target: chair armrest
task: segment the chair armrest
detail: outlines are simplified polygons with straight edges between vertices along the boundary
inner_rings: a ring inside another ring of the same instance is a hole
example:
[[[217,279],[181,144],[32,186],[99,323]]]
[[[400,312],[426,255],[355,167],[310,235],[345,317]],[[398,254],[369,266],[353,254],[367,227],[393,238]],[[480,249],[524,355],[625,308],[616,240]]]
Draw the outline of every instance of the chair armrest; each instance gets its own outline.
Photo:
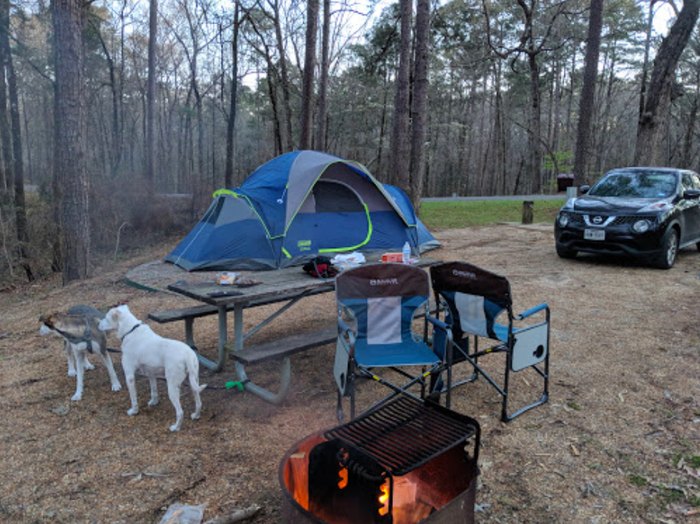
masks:
[[[434,326],[442,330],[447,331],[451,331],[451,329],[449,325],[442,321],[436,318],[429,315],[426,315],[425,317],[427,321],[431,323]]]
[[[547,303],[543,303],[524,311],[520,313],[517,317],[518,320],[522,320],[531,316],[543,310],[549,310]]]
[[[339,316],[338,321],[338,334],[344,348],[352,355],[353,351],[356,339],[356,335],[352,328],[341,318]],[[349,347],[347,347],[346,341],[344,337],[347,337],[347,342],[349,343]]]
[[[425,319],[432,324],[434,329],[433,336],[433,345],[432,350],[446,363],[451,364],[453,359],[453,334],[450,326],[444,322],[436,318],[426,314]]]

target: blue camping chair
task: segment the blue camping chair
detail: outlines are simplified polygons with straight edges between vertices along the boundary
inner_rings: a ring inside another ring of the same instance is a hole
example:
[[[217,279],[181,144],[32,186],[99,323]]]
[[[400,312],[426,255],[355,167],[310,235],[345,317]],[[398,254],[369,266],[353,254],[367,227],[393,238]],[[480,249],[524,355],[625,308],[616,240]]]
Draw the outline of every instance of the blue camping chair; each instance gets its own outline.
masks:
[[[450,404],[451,371],[449,365],[451,358],[451,342],[446,324],[428,315],[427,308],[430,295],[428,274],[421,269],[408,265],[387,263],[368,265],[344,271],[336,279],[336,292],[339,315],[338,324],[339,333],[334,364],[334,374],[338,388],[338,420],[343,420],[343,397],[349,397],[351,418],[355,418],[355,403],[356,381],[363,378],[372,379],[392,389],[392,394],[373,405],[370,409],[377,408],[396,396],[403,394],[419,398],[410,388],[420,387],[420,398],[426,398],[426,379],[430,378],[429,389],[438,399],[442,386],[438,387],[441,372],[447,369],[446,405]],[[389,369],[396,371],[405,383],[398,385],[378,373]],[[424,314],[423,333],[419,336],[413,332],[414,320]],[[432,331],[432,346],[428,344],[428,331]]]
[[[454,383],[452,387],[475,380],[481,375],[493,386],[502,397],[501,419],[507,422],[527,411],[548,401],[549,367],[550,309],[544,302],[517,315],[513,314],[510,286],[507,279],[466,262],[449,262],[432,266],[430,270],[433,289],[438,306],[438,315],[441,308],[445,310],[445,321],[451,328],[453,340],[453,363],[466,361],[473,366],[473,374],[466,380]],[[538,399],[509,414],[508,407],[510,373],[530,369],[542,382],[542,393]],[[505,369],[503,378],[500,382],[486,372],[479,362],[479,357],[505,352]],[[515,324],[538,313],[545,318],[534,324],[516,326]],[[491,339],[493,345],[485,349],[479,349],[479,338]],[[469,347],[469,336],[473,337],[473,348]],[[503,313],[503,324],[497,321]]]

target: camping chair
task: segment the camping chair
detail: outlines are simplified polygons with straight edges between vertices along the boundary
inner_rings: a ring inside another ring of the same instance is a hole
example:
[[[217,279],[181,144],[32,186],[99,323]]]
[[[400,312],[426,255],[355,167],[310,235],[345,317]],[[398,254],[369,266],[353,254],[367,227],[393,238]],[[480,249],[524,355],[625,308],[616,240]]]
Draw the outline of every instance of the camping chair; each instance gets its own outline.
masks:
[[[369,408],[377,408],[396,396],[403,394],[418,398],[409,388],[420,386],[420,398],[425,398],[426,380],[430,376],[430,391],[440,395],[437,386],[441,372],[447,369],[447,390],[446,403],[449,408],[451,346],[447,324],[428,316],[427,306],[430,295],[428,274],[421,269],[408,265],[387,263],[362,266],[344,271],[336,279],[336,291],[338,310],[338,337],[334,367],[334,374],[338,388],[337,414],[339,421],[343,419],[343,397],[349,397],[351,418],[355,418],[355,403],[356,381],[361,378],[372,379],[392,389],[393,393]],[[423,333],[420,337],[413,332],[413,320],[424,313]],[[385,378],[387,368],[396,371],[404,384],[398,385]],[[429,331],[432,331],[432,347],[427,343]],[[430,322],[432,330],[427,329]]]
[[[453,363],[467,360],[473,367],[474,374],[466,382],[477,379],[480,374],[502,397],[502,408],[501,419],[506,422],[535,407],[548,401],[550,309],[545,302],[517,315],[513,315],[510,285],[506,278],[464,262],[450,262],[432,266],[430,270],[433,289],[439,309],[446,306],[445,322],[451,327],[453,342]],[[539,399],[509,414],[508,407],[510,374],[531,368],[542,381],[543,390]],[[490,353],[506,353],[504,377],[500,383],[479,365],[479,358]],[[545,319],[537,323],[516,327],[514,322],[523,320],[542,312]],[[497,341],[493,346],[479,350],[479,337]],[[505,312],[504,324],[496,322],[497,317]],[[473,336],[473,348],[469,347],[469,336]]]

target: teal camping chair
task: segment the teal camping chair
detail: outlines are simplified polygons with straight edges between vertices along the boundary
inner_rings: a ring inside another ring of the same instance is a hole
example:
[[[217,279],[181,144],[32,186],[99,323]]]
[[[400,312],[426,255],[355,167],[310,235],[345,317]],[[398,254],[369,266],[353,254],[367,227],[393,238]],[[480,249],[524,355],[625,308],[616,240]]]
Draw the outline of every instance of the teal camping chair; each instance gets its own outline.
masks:
[[[473,375],[467,380],[459,383],[455,382],[452,386],[475,380],[481,375],[502,397],[501,419],[507,422],[527,411],[548,401],[549,367],[550,311],[546,303],[540,304],[517,315],[513,315],[510,285],[506,278],[465,262],[449,262],[432,266],[430,270],[433,290],[439,309],[445,309],[445,321],[451,328],[453,340],[453,363],[466,361],[473,366]],[[531,370],[531,375],[537,378],[542,390],[539,398],[513,412],[509,412],[508,404],[509,398],[510,373]],[[505,354],[505,371],[502,379],[498,380],[486,371],[479,363],[479,359],[487,354]],[[519,322],[539,313],[539,321],[526,325]],[[479,338],[490,339],[491,345],[484,349],[479,349]],[[471,336],[473,340],[473,347],[469,347]]]
[[[449,408],[451,375],[450,366],[451,342],[446,324],[428,315],[427,307],[430,295],[429,279],[426,271],[409,265],[388,263],[362,266],[345,271],[336,278],[336,295],[339,314],[338,323],[339,332],[334,365],[334,374],[338,389],[337,419],[343,420],[343,397],[349,397],[351,418],[355,418],[355,401],[356,383],[358,379],[372,379],[394,391],[369,409],[377,408],[398,395],[419,396],[410,389],[420,388],[420,398],[426,398],[426,384],[431,392],[439,397],[440,374],[446,369],[447,375],[446,403]],[[419,335],[413,331],[414,319],[424,316],[423,333]],[[397,372],[402,384],[396,384],[387,378],[387,369]],[[432,346],[427,342],[431,331]]]

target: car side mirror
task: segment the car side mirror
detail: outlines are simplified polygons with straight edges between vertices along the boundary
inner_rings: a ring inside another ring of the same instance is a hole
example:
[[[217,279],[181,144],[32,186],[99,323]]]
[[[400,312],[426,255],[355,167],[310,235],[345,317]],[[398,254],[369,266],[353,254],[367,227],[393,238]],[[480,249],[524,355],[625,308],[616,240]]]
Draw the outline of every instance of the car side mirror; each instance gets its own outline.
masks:
[[[683,194],[683,198],[686,199],[696,199],[700,198],[700,190],[696,189],[686,189]]]
[[[589,191],[590,187],[590,185],[584,184],[579,187],[579,190],[581,194],[585,194]]]

